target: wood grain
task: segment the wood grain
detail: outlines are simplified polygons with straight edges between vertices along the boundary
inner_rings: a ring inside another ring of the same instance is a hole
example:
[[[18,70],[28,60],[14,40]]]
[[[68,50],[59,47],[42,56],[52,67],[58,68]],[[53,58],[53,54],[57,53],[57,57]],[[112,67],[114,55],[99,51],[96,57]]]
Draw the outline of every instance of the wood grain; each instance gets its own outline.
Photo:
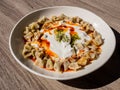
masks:
[[[107,90],[120,90],[120,71],[119,67],[120,61],[120,54],[119,56],[120,50],[120,34],[117,32],[120,32],[120,0],[1,0],[0,3],[0,90],[77,90],[88,89]],[[113,30],[116,36],[117,42],[116,50],[115,51],[113,55],[110,59],[108,63],[106,63],[103,67],[96,71],[90,74],[80,78],[72,80],[62,81],[52,80],[37,76],[29,72],[20,66],[15,60],[12,56],[10,52],[8,43],[9,41],[9,36],[12,29],[16,22],[22,17],[29,12],[40,8],[51,6],[59,6],[61,5],[78,6],[89,10],[95,13],[106,21],[110,26]]]

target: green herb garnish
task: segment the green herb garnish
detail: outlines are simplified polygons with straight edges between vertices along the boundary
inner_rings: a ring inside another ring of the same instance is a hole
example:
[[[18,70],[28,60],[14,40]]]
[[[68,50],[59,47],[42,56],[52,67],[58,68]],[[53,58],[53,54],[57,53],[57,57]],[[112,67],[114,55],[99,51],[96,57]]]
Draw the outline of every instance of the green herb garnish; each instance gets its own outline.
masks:
[[[73,34],[75,35],[71,35],[71,42],[70,43],[72,48],[76,40],[79,40],[81,38],[77,35],[79,34]]]
[[[56,29],[54,32],[56,36],[55,37],[57,41],[62,42],[60,41],[67,42],[70,40],[68,36],[64,34],[66,33],[62,30],[60,30]]]

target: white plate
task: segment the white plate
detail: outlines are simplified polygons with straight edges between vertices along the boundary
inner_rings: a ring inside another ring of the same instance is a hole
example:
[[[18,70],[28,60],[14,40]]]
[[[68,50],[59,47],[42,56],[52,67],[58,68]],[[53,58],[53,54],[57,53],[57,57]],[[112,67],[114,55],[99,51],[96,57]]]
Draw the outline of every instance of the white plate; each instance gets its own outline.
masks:
[[[41,9],[39,9],[30,13],[26,15],[21,19],[18,22],[13,29],[10,35],[9,42],[9,44],[10,50],[16,61],[22,66],[29,71],[40,76],[41,76],[52,79],[62,80],[66,80],[75,78],[83,76],[96,70],[105,64],[109,59],[113,53],[114,51],[116,42],[115,37],[111,29],[100,17],[89,11],[82,8],[67,6],[56,6],[54,7],[49,7]],[[95,28],[102,36],[102,37],[104,40],[104,44],[102,46],[102,52],[99,58],[98,59],[93,61],[92,64],[87,65],[85,68],[76,72],[66,72],[62,74],[46,70],[38,67],[34,65],[33,65],[32,61],[24,59],[21,53],[22,52],[24,43],[23,38],[23,31],[25,27],[25,26],[43,16],[45,16],[50,17],[54,15],[58,15],[62,14],[63,13],[68,16],[78,16],[85,20],[86,21],[92,24]]]

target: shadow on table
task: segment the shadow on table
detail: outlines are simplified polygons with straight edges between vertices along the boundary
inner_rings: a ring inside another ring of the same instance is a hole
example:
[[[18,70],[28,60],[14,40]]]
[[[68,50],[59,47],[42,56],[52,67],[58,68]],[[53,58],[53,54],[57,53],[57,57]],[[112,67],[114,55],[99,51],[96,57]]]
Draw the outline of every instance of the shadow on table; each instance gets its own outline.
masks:
[[[82,77],[76,79],[61,81],[59,79],[59,83],[60,82],[73,87],[85,89],[92,89],[101,87],[113,82],[113,81],[117,80],[120,76],[120,34],[117,32],[112,28],[111,28],[113,31],[116,37],[116,48],[112,56],[106,64],[96,71],[95,71],[92,73]]]

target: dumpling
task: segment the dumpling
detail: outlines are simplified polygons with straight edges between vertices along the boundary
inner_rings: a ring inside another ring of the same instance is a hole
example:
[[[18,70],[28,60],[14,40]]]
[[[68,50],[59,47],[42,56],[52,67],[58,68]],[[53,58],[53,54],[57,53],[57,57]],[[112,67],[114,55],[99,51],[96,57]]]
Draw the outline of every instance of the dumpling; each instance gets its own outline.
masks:
[[[39,32],[41,31],[37,30],[34,34],[34,40],[38,40],[42,35],[43,34]]]
[[[72,20],[73,23],[79,23],[83,20],[77,16],[75,17],[73,17]]]
[[[53,69],[53,63],[51,59],[48,59],[46,65],[46,69]]]
[[[89,56],[90,52],[91,51],[87,51],[83,54],[84,58],[85,56],[87,60],[90,59],[90,54]]]
[[[82,57],[76,62],[80,65],[85,66],[87,64],[88,60],[88,58],[84,56]]]
[[[54,65],[54,69],[55,71],[60,72],[61,71],[61,67],[62,63],[58,61],[56,61]]]
[[[38,22],[41,26],[42,25],[48,20],[48,18],[44,16],[38,20]]]
[[[68,67],[70,63],[69,61],[64,61],[66,62],[63,62],[64,71],[68,70]]]
[[[36,22],[32,22],[34,23],[29,24],[29,26],[31,30],[34,29],[38,29],[39,27],[38,23]]]
[[[55,62],[61,60],[57,57],[55,57],[51,56],[52,60]]]
[[[28,32],[25,36],[24,34],[24,38],[28,41],[31,41],[32,36],[33,38],[33,33],[32,32]]]
[[[25,27],[24,35],[25,34],[26,34],[30,32],[30,28],[29,27]]]
[[[62,13],[59,17],[60,21],[61,20],[69,19],[69,17],[63,14]]]
[[[79,66],[77,62],[73,62],[71,63],[70,63],[68,67],[69,67],[69,69],[75,70],[75,71],[81,68],[80,64]]]
[[[98,32],[94,31],[93,35],[94,39],[92,40],[94,44],[98,46],[102,44],[103,42],[102,38],[100,34]]]
[[[101,36],[99,35],[100,36],[96,36],[94,40],[93,38],[93,43],[98,46],[102,44],[103,42]]]
[[[34,63],[36,65],[42,68],[44,68],[44,67],[46,63],[47,62],[41,59],[42,58],[37,57]]]
[[[43,68],[44,67],[45,67],[47,59],[48,58],[44,57],[44,52],[42,51],[36,51],[35,54],[36,58],[35,65],[37,65]]]
[[[88,33],[95,30],[93,26],[91,24],[87,24],[86,28],[86,32],[88,32]]]
[[[96,54],[94,53],[90,53],[90,55],[91,59],[95,59],[96,58]]]
[[[93,44],[93,45],[87,47],[92,51],[96,51],[97,47],[97,46]]]
[[[98,57],[98,53],[96,51],[92,51],[91,53],[90,51],[90,55],[91,59],[96,59]]]
[[[27,58],[33,55],[32,54],[31,52],[26,52],[28,51],[24,49],[23,52],[24,59],[25,58]]]
[[[91,42],[91,40],[86,40],[84,44],[86,45],[84,46],[88,46]]]
[[[33,55],[34,57],[33,52],[34,54],[34,50],[32,50],[32,45],[31,47],[30,43],[26,43],[24,46],[24,48],[22,52],[22,56],[23,54],[24,58],[27,58]]]
[[[82,27],[86,27],[88,24],[89,23],[85,21],[81,21],[80,23]]]
[[[56,16],[52,16],[52,21],[58,21],[60,19]]]

